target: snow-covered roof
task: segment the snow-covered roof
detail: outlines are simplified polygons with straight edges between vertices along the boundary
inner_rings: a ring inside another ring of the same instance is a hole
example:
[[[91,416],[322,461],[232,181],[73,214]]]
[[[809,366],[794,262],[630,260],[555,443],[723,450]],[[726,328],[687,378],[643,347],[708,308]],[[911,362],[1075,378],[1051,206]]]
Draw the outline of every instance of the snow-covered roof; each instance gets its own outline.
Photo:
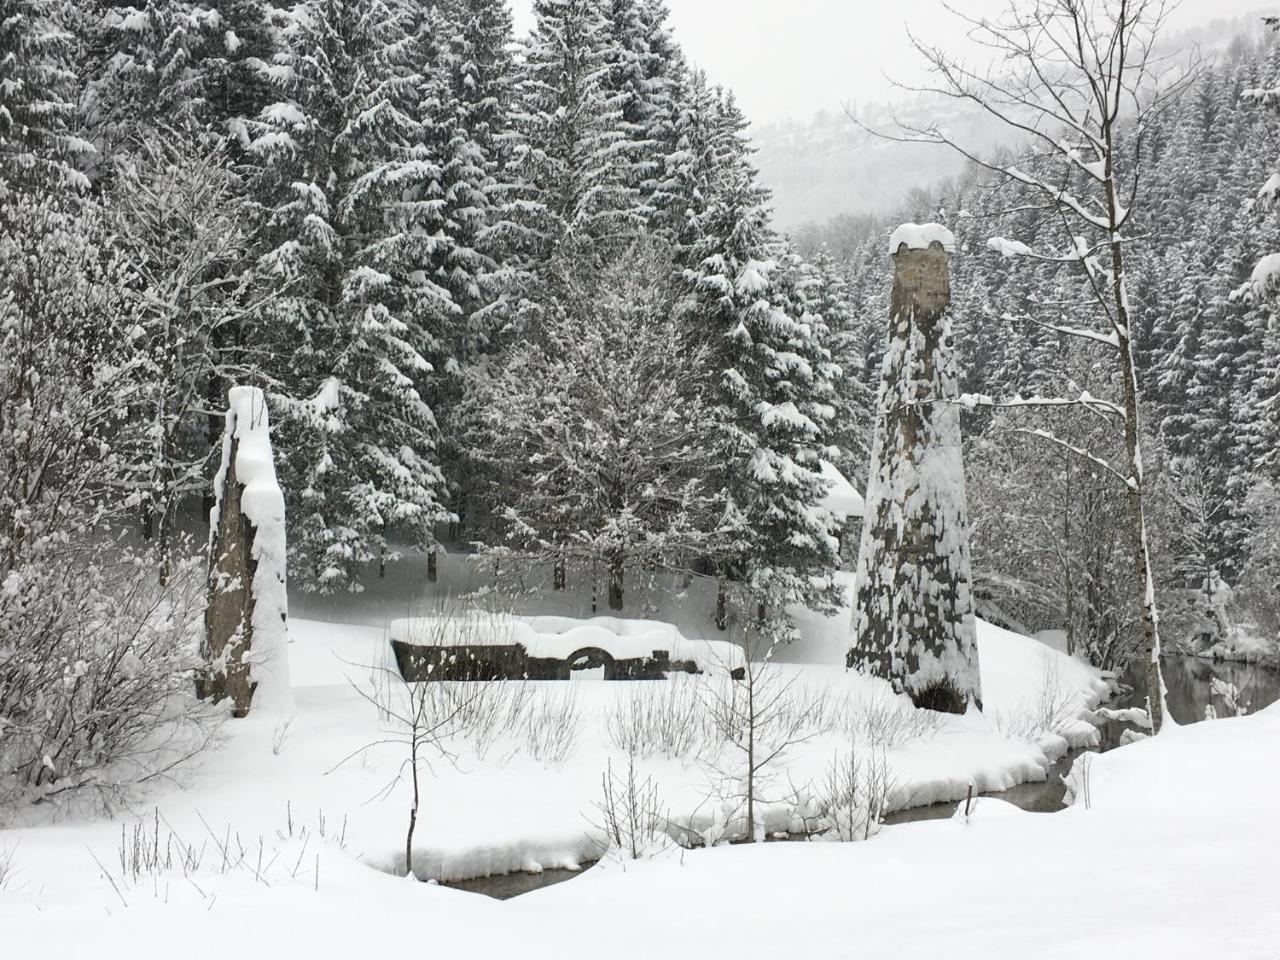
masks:
[[[831,512],[846,517],[844,518],[863,517],[865,510],[864,498],[839,470],[836,466],[823,459],[821,463],[822,476],[828,483],[828,492],[821,505]]]
[[[893,255],[897,254],[901,246],[905,245],[910,249],[928,249],[932,243],[938,242],[948,254],[955,252],[955,240],[953,234],[945,227],[936,223],[923,224],[907,223],[898,227],[891,236],[889,243],[889,253]]]

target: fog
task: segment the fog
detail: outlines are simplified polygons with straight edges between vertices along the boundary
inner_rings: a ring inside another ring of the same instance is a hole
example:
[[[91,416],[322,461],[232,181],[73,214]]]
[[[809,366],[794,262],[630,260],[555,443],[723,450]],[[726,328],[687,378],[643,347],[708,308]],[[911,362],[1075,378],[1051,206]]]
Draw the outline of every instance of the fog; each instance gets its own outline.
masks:
[[[846,103],[882,100],[892,94],[885,74],[908,81],[920,79],[918,63],[905,36],[907,26],[928,41],[964,42],[953,17],[945,12],[941,0],[892,0],[886,3],[863,0],[668,0],[672,24],[687,54],[717,81],[733,87],[748,117],[759,123],[791,117],[806,118],[821,109],[837,109]],[[1176,30],[1197,26],[1213,19],[1235,17],[1266,8],[1256,0],[1187,0],[1171,15],[1170,28]],[[1008,0],[955,0],[954,4],[970,16],[993,15],[1005,7]],[[530,26],[532,0],[513,0],[520,30]]]

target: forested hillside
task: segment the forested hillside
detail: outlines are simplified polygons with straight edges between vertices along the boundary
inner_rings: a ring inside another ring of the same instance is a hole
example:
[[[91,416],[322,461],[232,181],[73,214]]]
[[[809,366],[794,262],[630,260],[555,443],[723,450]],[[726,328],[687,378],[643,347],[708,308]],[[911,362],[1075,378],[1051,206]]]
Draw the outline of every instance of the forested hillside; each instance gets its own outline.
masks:
[[[217,460],[228,387],[261,386],[271,403],[277,464],[288,502],[290,577],[295,590],[355,591],[405,550],[484,548],[563,573],[570,562],[601,570],[618,609],[632,571],[693,567],[745,585],[767,605],[834,602],[835,522],[816,506],[826,493],[822,461],[857,464],[869,414],[857,384],[849,302],[776,233],[734,96],[685,62],[661,0],[540,0],[531,36],[515,38],[506,0],[341,0],[114,3],[0,2],[0,170],[6,352],[30,363],[3,366],[4,395],[24,419],[4,417],[6,477],[30,473],[41,450],[84,452],[52,470],[48,481],[78,492],[30,520],[40,488],[3,491],[4,571],[42,567],[41,544],[76,525],[140,530],[169,566],[174,531],[200,516]]]
[[[735,98],[686,62],[660,0],[540,0],[531,36],[516,38],[504,0],[312,0],[288,6],[253,0],[135,4],[5,0],[0,5],[0,171],[6,353],[4,475],[37,478],[2,490],[4,567],[38,583],[68,529],[139,530],[167,578],[177,530],[202,517],[218,455],[228,387],[261,386],[272,405],[278,471],[287,497],[291,583],[296,590],[355,592],[405,551],[484,550],[506,571],[590,569],[616,609],[636,577],[662,568],[713,574],[777,610],[796,600],[827,610],[838,598],[836,520],[821,509],[823,460],[861,482],[888,304],[884,227],[899,220],[941,220],[958,235],[953,308],[966,391],[1001,400],[1082,389],[1106,397],[1117,385],[1092,352],[1022,318],[1050,304],[1069,325],[1081,289],[1071,261],[1038,271],[997,235],[1033,242],[1042,228],[1015,193],[974,171],[912,199],[890,222],[865,217],[802,230],[795,246],[777,231]],[[1277,143],[1277,115],[1250,89],[1267,87],[1280,70],[1270,39],[1229,44],[1195,87],[1145,133],[1146,156],[1130,258],[1145,420],[1160,495],[1152,505],[1161,587],[1178,634],[1200,630],[1212,597],[1235,588],[1237,614],[1265,630],[1275,626],[1277,337],[1271,305],[1247,286],[1257,261],[1280,245],[1280,222],[1267,211]],[[1064,626],[1099,664],[1122,663],[1134,637],[1132,573],[1121,544],[1118,492],[1025,432],[1050,421],[1059,434],[1094,440],[1089,416],[981,405],[966,414],[976,570],[986,612],[1032,629]]]
[[[1267,92],[1280,72],[1280,56],[1269,35],[1256,43],[1232,43],[1173,108],[1151,125],[1130,238],[1129,291],[1139,326],[1137,346],[1150,471],[1159,492],[1151,501],[1164,611],[1176,638],[1218,627],[1203,620],[1216,594],[1235,588],[1231,611],[1269,632],[1277,621],[1275,539],[1280,528],[1277,463],[1280,344],[1274,305],[1252,281],[1257,263],[1280,246],[1280,223],[1272,209],[1280,125]],[[907,207],[876,225],[845,220],[800,232],[804,252],[846,251],[845,279],[864,325],[864,371],[874,380],[888,307],[883,238],[892,223],[938,218],[957,233],[953,283],[956,336],[963,357],[963,390],[1002,402],[1089,392],[1114,399],[1119,385],[1095,349],[1042,326],[1045,317],[1070,328],[1090,311],[1082,274],[1069,249],[1056,267],[1019,255],[1060,226],[1040,219],[1027,194],[976,168],[953,182],[913,195]],[[966,414],[967,468],[974,521],[974,563],[990,611],[1037,628],[1068,624],[1099,663],[1123,661],[1131,624],[1132,572],[1123,545],[1121,490],[1076,458],[1020,431],[1049,428],[1083,446],[1105,441],[1102,425],[1075,412],[979,407]]]

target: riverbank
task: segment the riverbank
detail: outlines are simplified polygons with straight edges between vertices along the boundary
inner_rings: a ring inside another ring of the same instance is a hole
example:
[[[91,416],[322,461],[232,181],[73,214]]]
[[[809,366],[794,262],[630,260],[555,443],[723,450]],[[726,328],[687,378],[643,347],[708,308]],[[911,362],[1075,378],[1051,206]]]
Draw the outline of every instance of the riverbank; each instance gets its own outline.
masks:
[[[730,836],[742,826],[741,756],[707,720],[707,702],[714,699],[714,678],[679,678],[657,683],[487,684],[465,730],[428,752],[421,774],[422,803],[413,841],[413,871],[419,878],[453,881],[504,873],[573,867],[600,856],[598,823],[602,776],[627,769],[626,740],[637,742],[637,775],[649,779],[670,822],[708,837]],[[306,827],[316,842],[341,831],[343,855],[390,874],[402,874],[412,783],[406,775],[405,732],[378,712],[388,647],[381,629],[294,619],[290,655],[296,713],[284,717],[259,714],[223,725],[219,743],[171,781],[131,796],[131,806],[111,819],[93,819],[71,805],[23,812],[46,823],[0,833],[0,844],[22,848],[29,882],[48,890],[83,881],[85,869],[119,860],[120,832],[161,819],[159,843],[219,845],[229,833],[263,849],[265,858]],[[863,763],[882,762],[888,774],[883,800],[889,809],[960,799],[972,787],[978,793],[1045,778],[1049,765],[1070,748],[1096,742],[1096,729],[1078,717],[1110,693],[1097,671],[1030,639],[981,623],[979,634],[986,712],[959,717],[917,712],[884,683],[835,668],[792,664],[769,667],[770,683],[788,685],[789,709],[812,711],[812,717],[769,767],[761,770],[756,813],[764,833],[799,831],[833,763],[856,747]],[[110,876],[98,876],[89,885],[110,892]]]
[[[871,956],[1070,960],[1089,955],[1273,960],[1280,913],[1273,852],[1280,847],[1280,822],[1271,813],[1280,775],[1269,759],[1280,745],[1280,707],[1253,716],[1195,724],[1091,759],[1076,775],[1077,802],[1062,814],[1028,815],[996,799],[978,799],[969,816],[889,828],[865,844],[767,844],[685,852],[639,863],[600,865],[574,881],[505,902],[396,878],[371,869],[331,837],[308,847],[295,835],[287,840],[285,868],[222,871],[212,854],[187,879],[176,869],[111,888],[84,850],[105,839],[87,825],[27,833],[16,847],[17,876],[0,896],[0,937],[13,955],[94,956],[109,960],[147,960],[179,954],[197,960],[236,952],[250,957],[303,956],[324,960],[367,953],[369,949],[533,958],[733,957],[745,960]],[[289,876],[298,859],[309,865]]]

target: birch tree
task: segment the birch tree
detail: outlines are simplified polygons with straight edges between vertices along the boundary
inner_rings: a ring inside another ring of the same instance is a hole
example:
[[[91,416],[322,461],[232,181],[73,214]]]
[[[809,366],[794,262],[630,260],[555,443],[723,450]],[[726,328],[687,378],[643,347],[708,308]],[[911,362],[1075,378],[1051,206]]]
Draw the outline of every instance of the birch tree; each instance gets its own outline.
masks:
[[[1196,62],[1180,64],[1156,52],[1156,43],[1173,5],[1164,0],[1037,0],[1010,6],[994,20],[971,17],[950,8],[972,39],[990,54],[990,67],[977,67],[912,35],[912,43],[930,70],[932,80],[909,91],[945,97],[959,108],[975,108],[1000,122],[1028,145],[1016,162],[989,161],[937,123],[922,125],[900,120],[890,139],[945,145],[992,173],[1018,195],[1016,213],[1037,212],[1042,225],[1034,247],[1015,237],[992,237],[987,244],[993,251],[1051,269],[1076,271],[1077,282],[1061,300],[1031,299],[1019,319],[1062,336],[1078,339],[1111,356],[1118,385],[1116,400],[1095,397],[1085,391],[1064,398],[1017,400],[1016,404],[1067,406],[1110,423],[1123,438],[1123,455],[1109,459],[1041,430],[1037,436],[1091,462],[1126,490],[1130,547],[1140,589],[1147,689],[1153,731],[1159,731],[1163,718],[1159,623],[1144,507],[1145,483],[1134,337],[1137,326],[1127,287],[1126,263],[1131,245],[1142,239],[1129,229],[1143,200],[1151,129],[1199,74]]]

